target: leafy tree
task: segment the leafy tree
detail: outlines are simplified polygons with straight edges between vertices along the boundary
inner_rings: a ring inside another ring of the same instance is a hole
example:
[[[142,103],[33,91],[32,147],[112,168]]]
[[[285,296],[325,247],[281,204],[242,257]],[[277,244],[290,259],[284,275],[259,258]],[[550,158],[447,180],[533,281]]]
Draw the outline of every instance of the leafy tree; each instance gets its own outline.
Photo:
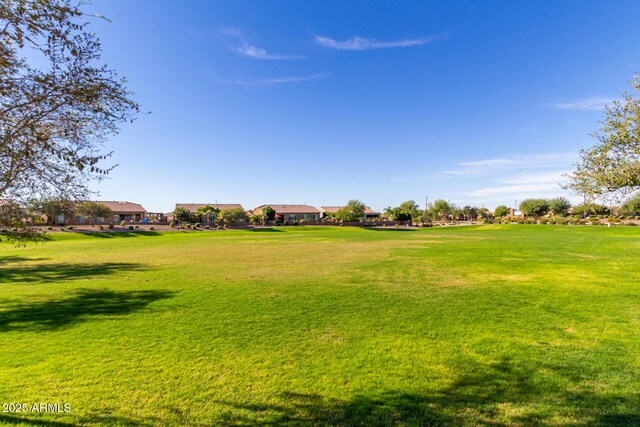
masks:
[[[494,211],[493,215],[498,218],[500,218],[504,217],[508,215],[510,210],[509,209],[507,206],[503,205],[498,205],[494,210]]]
[[[434,216],[442,221],[446,220],[451,211],[451,206],[446,200],[442,199],[436,199],[429,210]]]
[[[209,222],[210,217],[213,213],[214,222],[220,212],[220,209],[207,205],[201,207],[197,208],[195,214],[198,218],[200,222]]]
[[[61,199],[45,199],[43,200],[35,200],[31,202],[30,210],[46,217],[46,223],[49,225],[54,225],[58,217],[62,215],[64,218],[69,219],[74,217],[76,210],[76,204],[74,201]]]
[[[246,212],[241,208],[233,208],[229,209],[221,210],[218,216],[218,221],[226,225],[234,224],[241,221],[245,221],[247,218]]]
[[[347,205],[338,211],[335,216],[339,221],[350,222],[360,221],[363,217],[365,208],[365,204],[358,200],[350,200]]]
[[[491,217],[491,213],[490,215],[489,209],[483,207],[477,209],[478,218],[483,218],[490,219]]]
[[[559,197],[548,200],[548,205],[549,211],[555,215],[562,215],[566,214],[571,207],[571,203],[566,198],[562,197]]]
[[[607,206],[593,203],[587,203],[586,208],[583,204],[575,206],[573,209],[573,215],[581,217],[584,216],[585,210],[586,210],[587,215],[606,215],[609,213],[609,209]]]
[[[176,207],[173,212],[174,216],[174,220],[180,222],[190,222],[191,220],[191,215],[190,211],[184,208],[180,207]]]
[[[39,199],[52,196],[75,200],[87,197],[89,181],[105,176],[113,168],[100,165],[111,153],[101,151],[107,139],[118,132],[120,124],[134,119],[139,109],[138,104],[132,100],[123,80],[112,70],[100,62],[101,46],[80,8],[82,1],[66,0],[5,0],[0,3],[0,197],[24,202],[28,199]],[[28,59],[24,54],[35,51]]]
[[[546,199],[539,199],[531,198],[524,200],[520,203],[519,210],[526,216],[532,216],[536,217],[546,215],[549,211],[549,205]]]
[[[42,233],[33,228],[26,227],[25,224],[28,214],[24,208],[13,200],[2,200],[0,203],[0,223],[4,227],[6,227],[4,232],[8,239],[12,241],[18,246],[22,246],[31,241],[43,241]]]
[[[84,216],[88,218],[91,224],[95,224],[98,218],[112,218],[113,214],[112,210],[104,204],[96,202],[88,201],[83,202],[79,203],[76,210],[79,214]]]
[[[622,206],[622,212],[626,215],[640,215],[640,193],[636,193],[636,194],[627,199]]]
[[[636,93],[624,92],[622,101],[613,101],[612,105],[605,107],[605,118],[600,129],[593,135],[596,139],[596,144],[589,148],[583,148],[580,152],[580,160],[574,172],[569,175],[570,181],[567,187],[592,201],[596,198],[617,197],[625,195],[640,188],[640,100],[640,75],[635,74],[629,84]]]
[[[478,208],[468,205],[462,208],[463,214],[466,220],[471,220],[471,221],[475,220],[478,216]]]
[[[276,216],[276,212],[271,206],[267,206],[262,209],[262,214],[263,220],[266,224],[267,223],[274,221]]]

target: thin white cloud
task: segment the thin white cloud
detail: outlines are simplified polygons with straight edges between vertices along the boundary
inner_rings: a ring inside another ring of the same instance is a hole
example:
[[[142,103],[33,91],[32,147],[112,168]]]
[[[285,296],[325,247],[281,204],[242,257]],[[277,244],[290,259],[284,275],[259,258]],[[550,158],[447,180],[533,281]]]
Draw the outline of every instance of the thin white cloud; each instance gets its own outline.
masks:
[[[255,86],[276,85],[290,83],[303,82],[307,81],[316,80],[324,77],[326,74],[312,74],[314,75],[302,76],[294,76],[275,78],[245,79],[247,80],[239,79],[217,79],[219,82],[240,85],[243,86]]]
[[[384,41],[371,38],[366,38],[355,36],[343,41],[339,41],[328,37],[320,36],[315,36],[315,42],[320,45],[329,48],[341,50],[361,51],[377,49],[385,49],[403,47],[411,47],[424,45],[434,41],[436,37],[431,37],[416,39],[407,39],[392,41]]]
[[[552,108],[567,110],[592,111],[596,111],[604,109],[606,105],[610,104],[614,99],[603,97],[592,97],[587,99],[576,100],[572,102],[559,103],[551,104]]]
[[[501,171],[525,168],[529,169],[542,168],[552,168],[558,166],[565,166],[570,165],[578,159],[576,153],[553,153],[551,154],[514,156],[512,157],[504,157],[474,161],[468,161],[455,163],[451,168],[443,170],[439,173],[446,175],[463,175],[467,176],[491,174]]]
[[[285,60],[302,59],[303,56],[275,54],[269,52],[265,49],[251,44],[245,41],[243,33],[239,29],[230,27],[223,27],[218,30],[218,34],[227,41],[230,50],[237,54],[248,58],[262,60]]]
[[[268,53],[265,49],[251,45],[247,43],[242,44],[231,48],[231,50],[240,55],[246,57],[254,59],[267,60],[282,60],[301,59],[301,56],[285,55],[274,54]]]

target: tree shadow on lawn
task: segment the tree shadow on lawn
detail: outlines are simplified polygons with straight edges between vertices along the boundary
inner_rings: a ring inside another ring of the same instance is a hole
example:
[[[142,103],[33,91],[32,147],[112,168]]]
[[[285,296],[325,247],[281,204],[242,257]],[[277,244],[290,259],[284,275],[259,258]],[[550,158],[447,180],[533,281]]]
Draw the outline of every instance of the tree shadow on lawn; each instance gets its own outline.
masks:
[[[419,230],[412,228],[393,228],[373,227],[364,227],[363,229],[371,231],[392,232],[415,232]]]
[[[2,266],[4,259],[0,262],[0,284],[5,283],[15,283],[19,282],[30,283],[45,283],[65,281],[112,274],[124,271],[134,271],[143,269],[143,264],[133,263],[120,263],[116,262],[98,263],[49,263],[8,266]],[[16,263],[28,261],[40,261],[47,260],[47,258],[33,258],[11,257],[7,262]]]
[[[256,425],[269,426],[290,425],[377,426],[400,425],[422,426],[429,425],[459,425],[524,426],[547,425],[559,422],[555,417],[561,417],[566,424],[574,426],[601,426],[640,425],[640,397],[636,394],[627,395],[587,388],[579,383],[570,383],[564,387],[546,377],[547,383],[539,379],[540,372],[535,369],[524,369],[505,360],[491,365],[478,364],[476,369],[471,368],[450,385],[431,394],[423,394],[400,391],[388,391],[371,395],[360,395],[347,400],[328,399],[316,394],[294,393],[282,393],[279,404],[241,404],[225,402],[218,402],[231,408],[224,416],[224,423],[230,425]],[[551,373],[554,380],[568,381],[563,375],[563,367]]]
[[[154,231],[146,231],[143,230],[139,231],[111,231],[107,232],[93,231],[82,231],[78,233],[91,237],[100,238],[122,238],[145,237],[152,237],[161,236],[162,234],[158,232]]]
[[[99,425],[136,426],[155,426],[162,425],[161,421],[153,417],[147,417],[143,420],[117,416],[105,416],[101,415],[91,416],[85,416],[74,422],[55,421],[44,418],[40,419],[33,416],[29,418],[18,415],[14,415],[0,414],[0,424],[7,425],[50,427],[76,427],[83,426],[88,424],[93,425]],[[46,417],[54,417],[57,415],[55,414],[42,414]]]
[[[64,299],[30,303],[8,305],[0,306],[0,332],[15,331],[52,331],[76,323],[87,321],[96,316],[111,316],[124,315],[144,309],[150,304],[156,301],[172,297],[176,292],[158,290],[128,291],[94,290],[87,289],[76,292],[73,296]]]
[[[246,229],[247,231],[254,232],[282,232],[284,231],[276,228],[267,227],[265,228],[256,228]]]

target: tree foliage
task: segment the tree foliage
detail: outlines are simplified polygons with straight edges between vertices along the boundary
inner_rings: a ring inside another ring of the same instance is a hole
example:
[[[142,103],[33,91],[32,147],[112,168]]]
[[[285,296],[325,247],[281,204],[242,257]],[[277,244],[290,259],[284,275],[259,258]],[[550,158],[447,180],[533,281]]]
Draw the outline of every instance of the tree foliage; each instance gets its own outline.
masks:
[[[123,80],[112,69],[100,64],[101,45],[94,33],[88,29],[87,17],[80,8],[83,2],[68,0],[5,0],[0,3],[0,198],[8,198],[21,202],[30,199],[54,196],[77,200],[87,196],[89,182],[108,174],[112,167],[101,164],[111,153],[103,151],[105,140],[118,132],[121,123],[133,120],[139,110],[138,104],[132,100]],[[31,52],[32,64],[23,56],[26,51]]]
[[[623,203],[622,208],[622,212],[626,215],[640,215],[640,193],[636,193],[630,197]]]
[[[94,224],[98,218],[108,219],[106,218],[112,219],[113,215],[112,211],[109,207],[102,203],[90,201],[85,201],[78,204],[76,209],[77,213],[84,216],[88,219],[90,223]]]
[[[509,209],[507,206],[503,205],[498,205],[494,210],[494,211],[493,215],[498,218],[501,218],[507,216],[509,213]]]
[[[365,207],[366,207],[364,203],[358,200],[350,200],[347,205],[338,211],[335,216],[337,220],[347,222],[352,222],[359,221],[363,218]]]
[[[270,222],[275,220],[276,212],[271,206],[267,206],[262,209],[262,214],[263,220],[266,224],[266,222]]]
[[[555,215],[565,215],[571,207],[571,204],[569,200],[563,197],[557,197],[552,199],[548,200],[548,210]]]
[[[213,215],[216,220],[220,212],[220,209],[214,207],[209,205],[205,205],[207,206],[202,206],[196,209],[195,215],[197,216],[200,222],[209,222],[210,215],[213,214]]]
[[[192,216],[190,211],[184,208],[180,207],[176,207],[173,212],[174,218],[175,221],[182,222],[190,222]]]
[[[429,209],[429,213],[430,212],[434,218],[437,218],[442,221],[446,220],[451,212],[451,208],[450,203],[443,199],[436,199],[433,203]]]
[[[549,204],[547,200],[543,199],[530,198],[522,201],[519,206],[519,210],[526,216],[532,216],[536,217],[546,215],[549,211]]]
[[[246,212],[241,208],[233,208],[229,209],[221,210],[218,216],[218,221],[226,225],[230,225],[241,221],[245,221],[247,218]]]
[[[567,187],[591,200],[613,198],[618,199],[640,188],[640,75],[636,74],[629,83],[634,92],[624,92],[621,100],[613,101],[612,105],[606,107],[605,114],[600,130],[593,134],[597,141],[591,148],[583,148],[580,152],[580,160],[575,170],[569,177],[570,181]]]

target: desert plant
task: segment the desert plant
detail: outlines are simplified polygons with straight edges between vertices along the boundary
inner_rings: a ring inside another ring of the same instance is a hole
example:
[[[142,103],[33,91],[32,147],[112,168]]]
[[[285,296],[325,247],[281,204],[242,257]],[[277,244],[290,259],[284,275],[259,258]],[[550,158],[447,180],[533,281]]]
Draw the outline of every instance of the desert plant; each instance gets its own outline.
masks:
[[[120,224],[121,227],[125,227],[126,225],[125,221],[121,221]]]
[[[100,225],[99,226],[99,230],[104,230],[104,226]]]
[[[132,226],[128,226],[129,231],[130,230],[133,230],[135,228]]]
[[[112,223],[108,225],[108,227],[110,230],[114,229],[114,223],[113,225]]]
[[[150,229],[149,230],[153,231],[154,229],[154,227],[152,226],[148,228]]]
[[[48,226],[47,229],[47,230],[51,230],[54,228],[52,226]]]
[[[68,231],[69,230],[73,230],[74,228],[74,227],[70,225],[71,226],[67,226]]]

